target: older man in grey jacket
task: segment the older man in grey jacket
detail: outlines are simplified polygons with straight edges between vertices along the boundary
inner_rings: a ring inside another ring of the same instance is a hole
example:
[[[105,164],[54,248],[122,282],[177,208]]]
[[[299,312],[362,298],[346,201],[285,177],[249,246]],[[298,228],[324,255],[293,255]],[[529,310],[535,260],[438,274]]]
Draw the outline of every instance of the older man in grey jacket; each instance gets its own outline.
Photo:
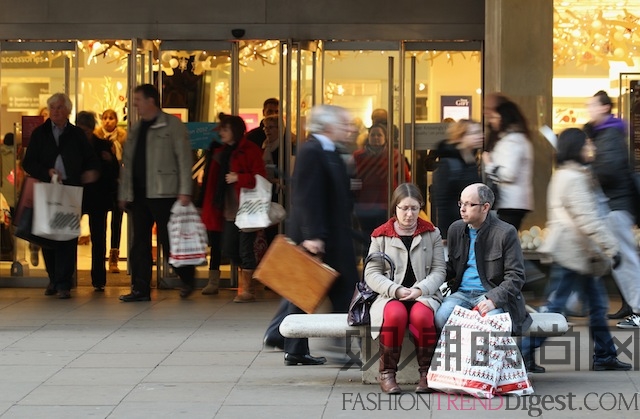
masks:
[[[171,209],[176,200],[186,207],[191,201],[192,187],[191,170],[193,162],[187,130],[183,123],[176,117],[161,111],[158,91],[153,85],[145,84],[135,88],[133,102],[141,119],[131,130],[124,146],[119,199],[121,208],[126,209],[133,220],[134,235],[130,253],[132,284],[132,292],[119,297],[124,302],[149,301],[152,270],[152,251],[151,238],[153,223],[157,224],[158,241],[162,245],[165,258],[169,253],[169,240],[167,228]],[[182,298],[188,297],[193,291],[195,270],[194,265],[174,268],[184,284],[180,292]]]

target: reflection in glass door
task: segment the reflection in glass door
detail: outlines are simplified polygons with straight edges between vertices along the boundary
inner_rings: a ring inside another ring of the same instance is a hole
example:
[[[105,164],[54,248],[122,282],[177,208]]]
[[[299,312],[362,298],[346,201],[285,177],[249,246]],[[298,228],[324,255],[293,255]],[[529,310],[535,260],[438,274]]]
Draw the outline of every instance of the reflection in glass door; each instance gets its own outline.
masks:
[[[446,131],[449,120],[471,119],[480,122],[482,118],[482,91],[481,42],[405,42],[403,44],[405,67],[403,80],[405,113],[404,126],[406,148],[411,151],[412,177],[424,195],[427,203],[425,211],[430,219],[438,226],[439,222],[432,197],[432,189],[433,172],[438,166],[438,145],[447,139]],[[457,206],[452,202],[452,211],[457,213]],[[450,195],[455,196],[457,191]]]
[[[74,107],[71,117],[73,121],[76,110],[83,105],[82,98],[78,93],[78,55],[76,42],[9,42],[1,41],[0,46],[0,137],[8,143],[13,135],[13,144],[11,148],[3,147],[15,157],[4,161],[13,161],[11,167],[2,167],[2,192],[11,207],[15,207],[18,200],[24,173],[21,168],[22,148],[26,146],[30,132],[44,121],[48,113],[46,101],[53,93],[62,92],[69,94]],[[33,285],[33,276],[39,279],[47,277],[38,251],[33,258],[25,241],[14,238],[14,255],[2,255],[2,277],[12,276],[11,286]],[[22,278],[31,284],[22,283]]]
[[[400,129],[399,117],[402,113],[401,89],[398,83],[401,63],[398,42],[326,42],[324,54],[324,84],[323,95],[324,103],[345,107],[352,113],[358,132],[351,149],[355,180],[355,204],[354,209],[361,234],[360,247],[360,254],[364,255],[368,250],[369,237],[374,228],[385,222],[389,216],[388,204],[393,191],[399,183],[410,179],[409,168],[400,147],[403,135]]]

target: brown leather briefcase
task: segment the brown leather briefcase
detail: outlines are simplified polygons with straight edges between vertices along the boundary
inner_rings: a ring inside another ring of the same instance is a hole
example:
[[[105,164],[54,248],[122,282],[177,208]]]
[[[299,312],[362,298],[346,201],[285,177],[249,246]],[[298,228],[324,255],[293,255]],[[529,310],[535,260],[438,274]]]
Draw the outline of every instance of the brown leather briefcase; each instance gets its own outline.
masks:
[[[339,273],[305,251],[302,247],[297,245],[283,235],[277,235],[269,247],[255,271],[253,276],[258,280],[280,295],[293,303],[307,313],[313,313],[322,302]]]

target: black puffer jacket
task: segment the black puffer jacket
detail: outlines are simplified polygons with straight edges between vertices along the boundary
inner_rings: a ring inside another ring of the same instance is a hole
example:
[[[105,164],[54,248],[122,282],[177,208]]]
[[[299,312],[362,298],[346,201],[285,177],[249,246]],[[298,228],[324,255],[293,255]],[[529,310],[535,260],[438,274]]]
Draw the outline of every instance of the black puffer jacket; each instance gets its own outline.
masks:
[[[596,155],[595,160],[592,164],[592,169],[605,194],[609,199],[609,206],[611,210],[625,210],[631,214],[635,214],[633,186],[631,176],[627,143],[625,137],[625,123],[611,115],[605,122],[597,126],[590,123],[585,126],[585,132],[593,140],[596,147]]]

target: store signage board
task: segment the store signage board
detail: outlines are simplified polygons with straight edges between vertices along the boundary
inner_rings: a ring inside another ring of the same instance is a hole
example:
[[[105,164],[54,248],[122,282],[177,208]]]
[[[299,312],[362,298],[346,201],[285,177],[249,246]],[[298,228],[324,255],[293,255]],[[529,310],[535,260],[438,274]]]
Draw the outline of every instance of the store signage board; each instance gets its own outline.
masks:
[[[445,123],[417,123],[415,125],[414,138],[416,150],[428,150],[437,148],[437,144],[446,138],[446,130],[449,124]],[[405,124],[405,149],[410,149],[410,139],[412,135],[411,130],[411,124]]]
[[[251,130],[260,126],[261,120],[261,110],[245,110],[240,110],[239,116],[244,120],[247,130],[247,132]]]
[[[451,118],[458,122],[461,119],[470,119],[471,113],[472,96],[441,96],[441,120],[447,118]]]
[[[12,51],[4,51],[0,57],[0,62],[3,70],[10,69],[35,69],[64,68],[64,63],[67,55],[46,52]]]
[[[200,122],[189,122],[185,124],[188,130],[191,147],[193,150],[208,149],[213,141],[221,142],[217,129],[216,130],[218,123]]]
[[[49,93],[49,83],[33,83],[21,82],[19,83],[7,83],[7,98],[8,102],[7,107],[7,112],[26,112],[37,111],[40,107],[40,96]]]

